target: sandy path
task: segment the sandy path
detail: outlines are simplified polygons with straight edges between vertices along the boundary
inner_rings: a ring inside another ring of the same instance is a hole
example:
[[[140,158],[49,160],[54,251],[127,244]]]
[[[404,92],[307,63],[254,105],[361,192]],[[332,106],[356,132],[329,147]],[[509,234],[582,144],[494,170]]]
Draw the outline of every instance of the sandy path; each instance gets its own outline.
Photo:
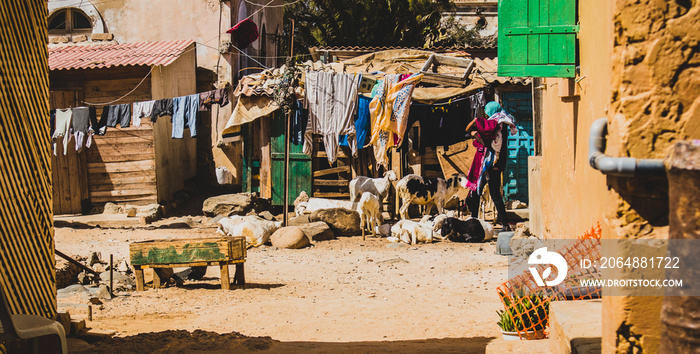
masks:
[[[125,293],[105,303],[102,310],[95,309],[93,320],[88,326],[96,329],[117,331],[119,336],[179,329],[191,331],[198,329],[220,333],[235,331],[247,336],[268,336],[280,341],[355,342],[417,340],[433,338],[483,338],[500,337],[495,310],[501,307],[495,288],[507,279],[507,258],[495,254],[495,242],[483,244],[458,244],[447,242],[390,249],[386,240],[351,237],[316,243],[315,247],[299,250],[275,249],[268,247],[249,250],[246,265],[247,288],[224,291],[219,290],[219,269],[210,266],[204,281],[189,282],[182,288],[151,289],[144,292]],[[116,259],[128,257],[128,243],[145,239],[199,237],[214,236],[214,229],[170,230],[110,230],[94,229],[80,230],[56,228],[56,247],[66,253],[88,255],[90,251],[101,251],[104,259],[112,252]]]

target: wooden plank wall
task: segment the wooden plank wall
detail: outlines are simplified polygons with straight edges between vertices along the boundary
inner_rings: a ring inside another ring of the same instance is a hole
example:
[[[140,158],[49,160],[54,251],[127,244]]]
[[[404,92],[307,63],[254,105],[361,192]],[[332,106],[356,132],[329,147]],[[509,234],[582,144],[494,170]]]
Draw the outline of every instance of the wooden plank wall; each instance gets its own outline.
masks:
[[[49,133],[48,74],[47,51],[46,3],[42,1],[5,0],[0,3],[0,27],[2,31],[0,38],[0,139],[0,222],[0,285],[7,293],[11,313],[33,314],[54,317],[56,313],[54,243],[54,234],[52,222],[51,153]]]
[[[64,155],[63,144],[63,137],[56,140],[57,150],[57,154],[52,156],[53,196],[54,214],[58,215],[63,214],[76,214],[84,211],[89,208],[89,197],[87,181],[86,157],[85,148],[80,152],[76,152],[74,138],[69,142],[68,153]],[[49,91],[49,103],[51,109],[60,108],[71,108],[79,106],[84,99],[82,89],[68,89],[64,90]]]
[[[98,204],[109,202],[139,204],[148,204],[157,202],[154,138],[153,127],[147,117],[140,127],[131,126],[127,128],[116,127],[107,129],[107,133],[103,136],[93,135],[93,146],[83,150],[85,156],[79,169],[86,172],[86,188],[90,202]],[[69,89],[80,90],[84,96],[83,100],[76,103],[76,107],[89,104],[103,104],[119,98],[136,88],[131,94],[112,104],[132,103],[151,99],[151,75],[143,80],[151,68],[147,66],[127,66],[100,69],[51,71],[50,76],[52,93]],[[69,168],[67,173],[60,173],[57,188],[64,191],[75,182]],[[102,112],[102,105],[97,105],[98,118]]]
[[[185,180],[194,177],[197,169],[196,150],[196,138],[190,138],[189,130],[185,130],[183,139],[171,139],[172,127],[169,116],[159,117],[154,127],[155,165],[157,180],[157,188],[158,202],[170,200],[174,193],[183,189]],[[160,66],[154,67],[151,77],[152,81],[151,89],[153,99],[172,98],[196,93],[196,54],[192,43],[176,61],[166,67]]]

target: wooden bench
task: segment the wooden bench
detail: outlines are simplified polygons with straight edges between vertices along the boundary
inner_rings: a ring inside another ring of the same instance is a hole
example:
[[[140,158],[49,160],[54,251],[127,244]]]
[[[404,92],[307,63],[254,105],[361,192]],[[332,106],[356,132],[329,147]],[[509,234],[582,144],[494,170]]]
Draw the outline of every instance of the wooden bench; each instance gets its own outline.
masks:
[[[219,266],[221,271],[221,281],[222,289],[230,290],[231,286],[229,275],[229,265],[236,264],[234,279],[234,285],[245,286],[244,264],[246,255],[246,244],[245,237],[216,237],[214,238],[175,239],[151,240],[131,243],[129,247],[131,262],[135,269],[136,283],[136,291],[143,291],[145,287],[143,269],[148,268],[164,268],[210,266]],[[160,279],[156,274],[153,279],[153,288],[160,287]]]

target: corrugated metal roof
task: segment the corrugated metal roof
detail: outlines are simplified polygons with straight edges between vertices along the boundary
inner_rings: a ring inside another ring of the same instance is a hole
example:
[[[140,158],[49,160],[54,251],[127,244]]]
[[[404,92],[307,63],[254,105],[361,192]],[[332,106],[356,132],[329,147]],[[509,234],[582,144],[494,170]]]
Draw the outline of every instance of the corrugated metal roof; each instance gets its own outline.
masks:
[[[489,83],[498,82],[502,84],[506,83],[527,85],[531,83],[531,79],[528,77],[502,77],[497,75],[498,63],[498,58],[474,58],[476,71],[477,71],[476,75],[480,75],[484,80]]]
[[[396,49],[410,49],[431,51],[436,52],[457,51],[480,50],[496,50],[498,46],[492,45],[490,46],[474,46],[452,47],[432,47],[426,48],[394,46],[341,46],[319,47],[311,47],[314,49],[320,51],[349,51],[372,52]]]
[[[140,65],[168,65],[175,61],[194,41],[190,40],[141,42],[115,44],[69,45],[49,48],[49,55],[48,62],[50,70],[104,68],[117,66]]]

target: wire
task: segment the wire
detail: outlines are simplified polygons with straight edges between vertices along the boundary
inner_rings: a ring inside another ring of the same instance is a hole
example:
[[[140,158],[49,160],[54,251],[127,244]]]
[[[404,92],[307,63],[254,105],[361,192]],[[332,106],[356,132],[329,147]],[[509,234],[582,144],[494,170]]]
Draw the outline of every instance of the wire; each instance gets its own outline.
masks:
[[[133,89],[124,95],[115,100],[103,103],[92,103],[84,101],[82,102],[89,105],[93,105],[97,106],[97,105],[101,106],[108,105],[115,102],[119,101],[134,92],[145,80],[151,73],[153,69],[156,66],[151,66],[151,68],[149,71],[137,85],[137,86],[133,88]]]
[[[255,3],[249,0],[243,0],[247,3],[256,6],[261,6],[271,8],[278,8],[287,6],[295,4],[303,0],[297,0],[293,2],[279,5],[263,5]]]

